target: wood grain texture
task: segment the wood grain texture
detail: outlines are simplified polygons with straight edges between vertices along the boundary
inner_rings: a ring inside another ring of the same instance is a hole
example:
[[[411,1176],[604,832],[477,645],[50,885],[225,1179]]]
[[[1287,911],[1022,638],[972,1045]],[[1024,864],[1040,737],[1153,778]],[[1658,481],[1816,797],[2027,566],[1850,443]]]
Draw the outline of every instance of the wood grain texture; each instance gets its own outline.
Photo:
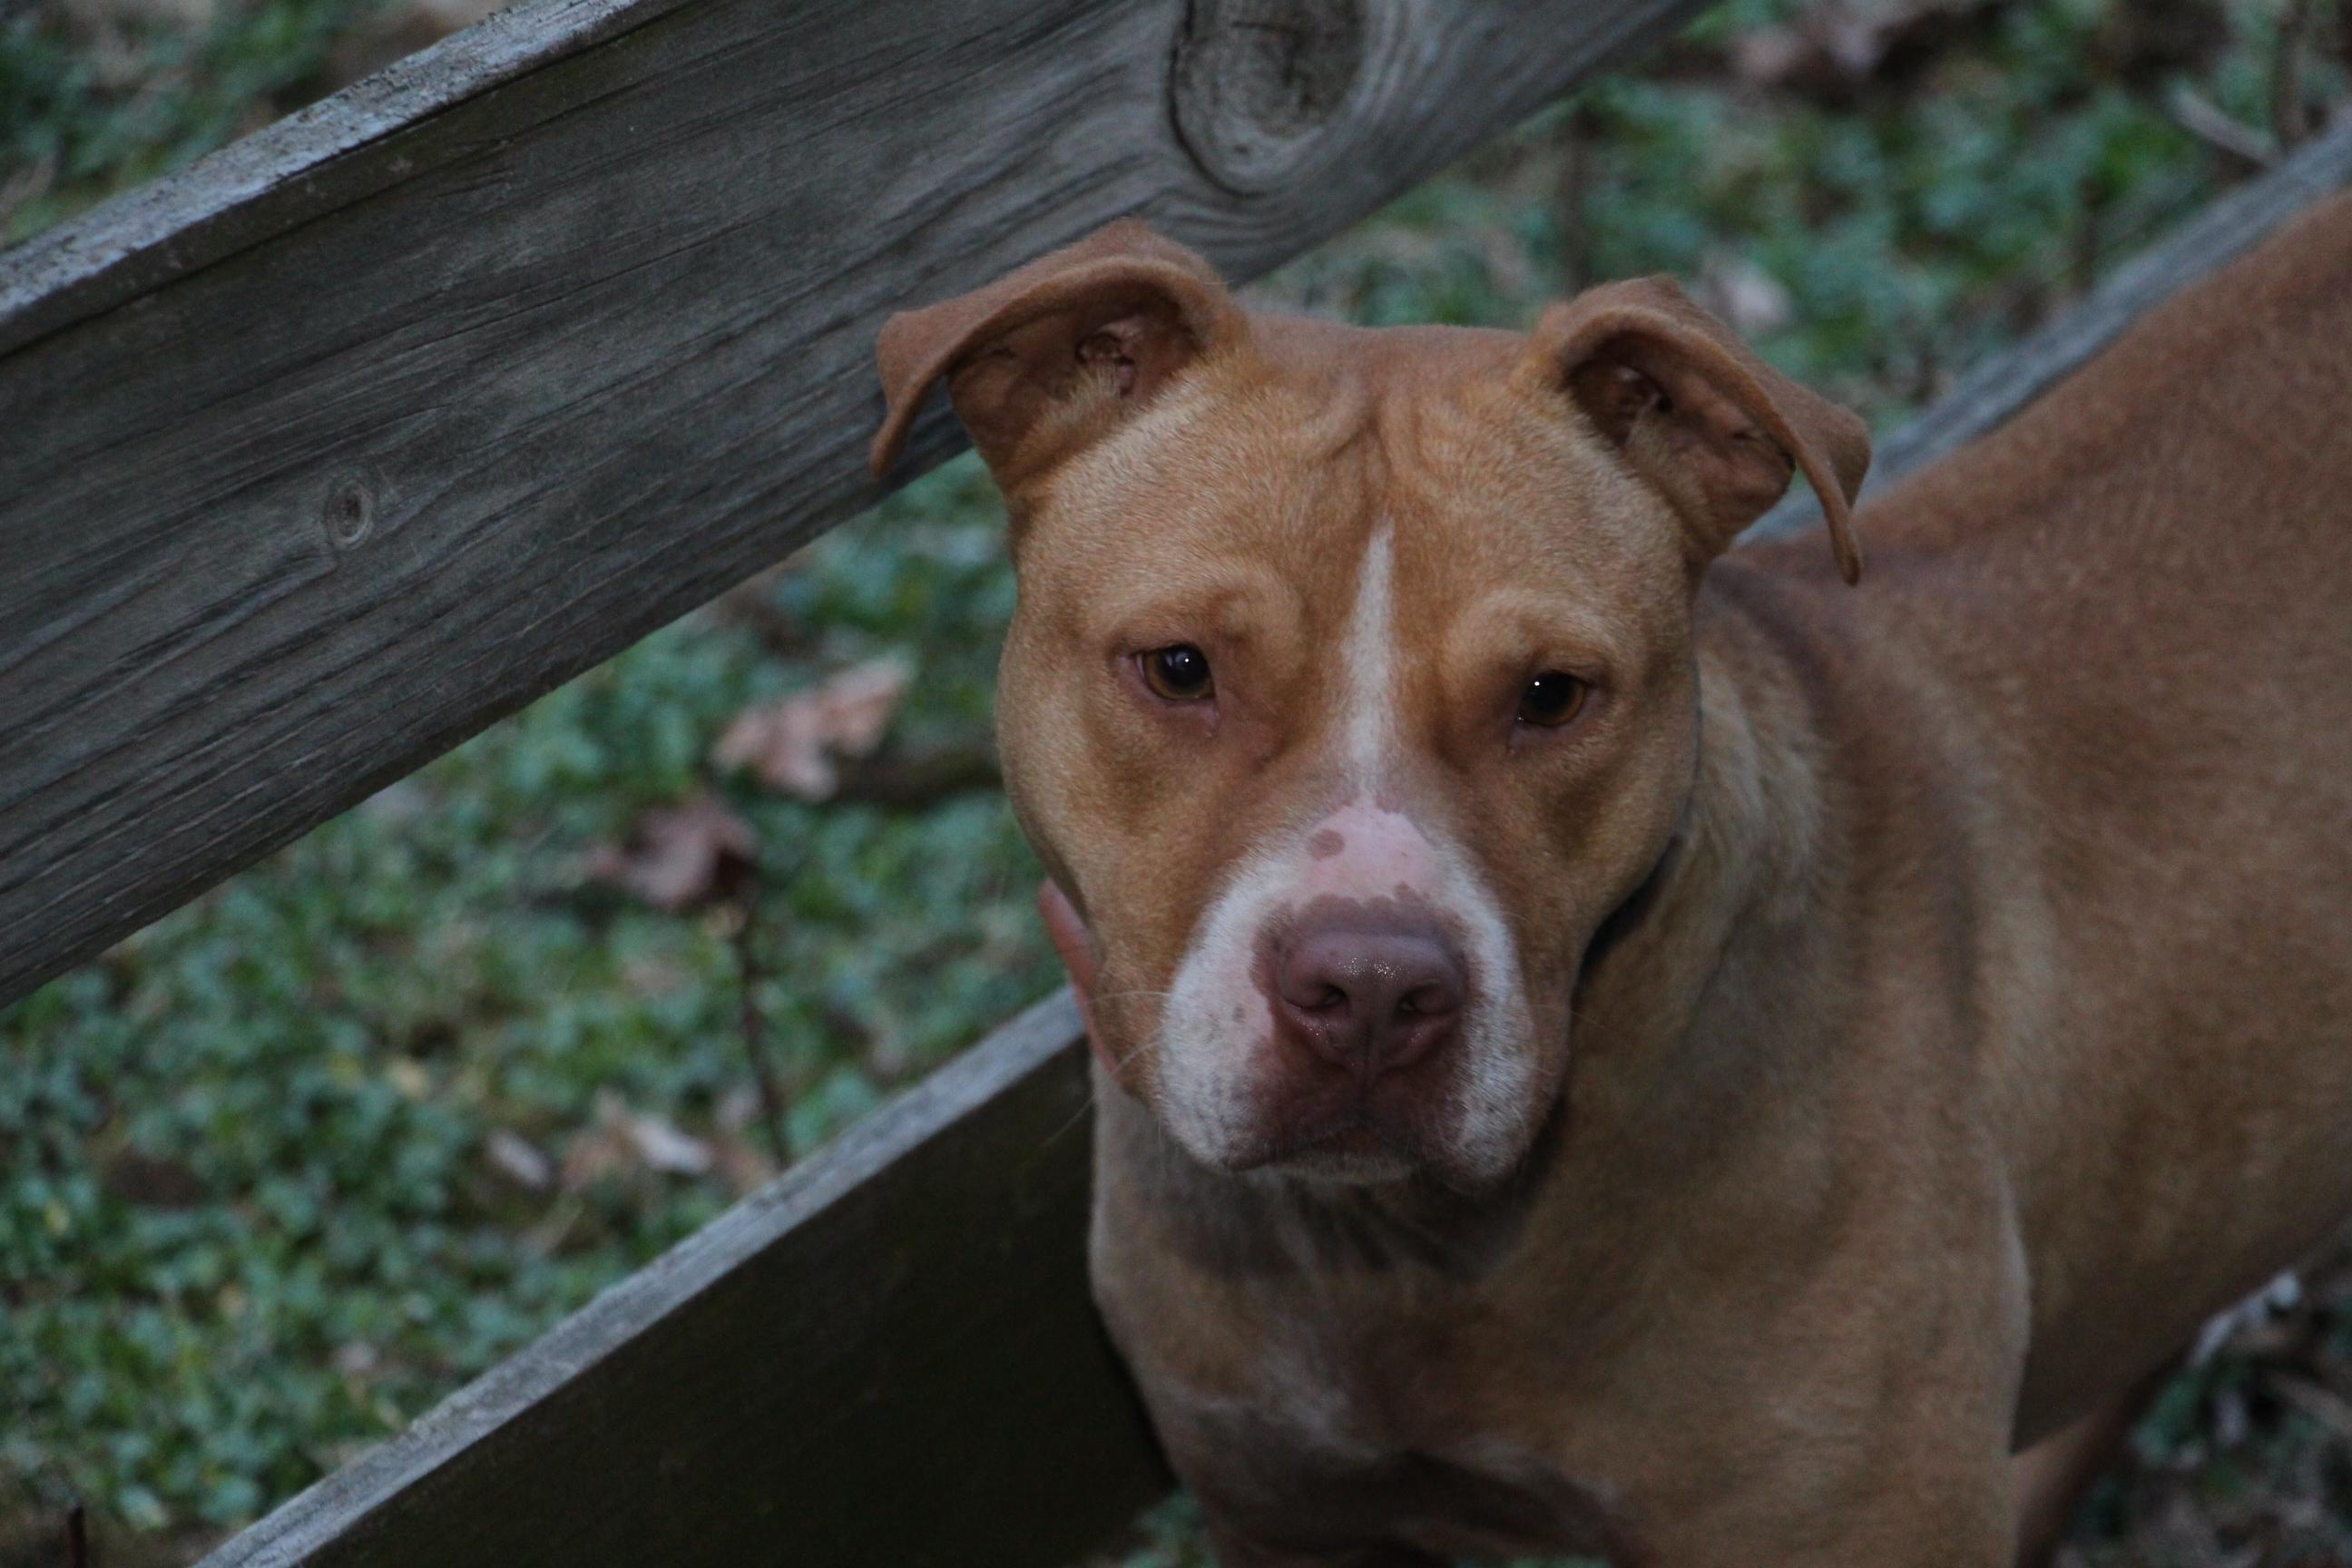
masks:
[[[646,1568],[649,1565],[790,1563],[799,1568],[1045,1568],[1097,1547],[1171,1483],[1093,1311],[1085,1281],[1084,1244],[1090,1156],[1087,1054],[1066,991],[1032,1011],[421,1419],[410,1431],[314,1487],[206,1559],[201,1568]]]
[[[1244,278],[1300,251],[1694,9],[1691,0],[1365,0],[1344,69],[1313,66],[1322,35],[1285,32],[1239,0],[1197,16],[1181,0],[544,0],[0,262],[0,1003],[152,918],[877,500],[858,458],[878,416],[870,342],[889,310],[966,289],[1118,216],[1139,210]],[[1178,36],[1274,81],[1296,68],[1318,84],[1304,103],[1259,92],[1191,113],[1280,116],[1279,174],[1240,195],[1204,174],[1176,131],[1171,84]],[[940,406],[919,427],[910,474],[952,449]]]
[[[2150,308],[2248,251],[2322,196],[2352,183],[2352,119],[2306,143],[2278,165],[2209,204],[2173,234],[2122,267],[2081,302],[1960,377],[1950,392],[1926,413],[1880,441],[1863,493],[1864,500],[1885,484],[1920,469],[2001,424],[2096,355]],[[1821,525],[1819,508],[1801,486],[1750,530],[1758,535],[1790,535]],[[1861,536],[1866,557],[1868,541],[1865,514]]]

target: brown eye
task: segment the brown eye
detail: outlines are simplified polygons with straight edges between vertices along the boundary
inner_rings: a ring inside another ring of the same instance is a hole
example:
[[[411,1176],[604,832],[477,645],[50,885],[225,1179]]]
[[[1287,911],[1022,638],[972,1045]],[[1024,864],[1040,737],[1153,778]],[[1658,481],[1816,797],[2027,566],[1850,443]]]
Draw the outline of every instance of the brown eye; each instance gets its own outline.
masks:
[[[1171,701],[1187,702],[1202,700],[1213,695],[1214,684],[1207,659],[1199,648],[1191,645],[1174,645],[1140,655],[1141,670],[1146,683],[1157,696]]]
[[[1559,671],[1545,671],[1532,679],[1523,691],[1517,716],[1520,723],[1549,728],[1565,725],[1581,710],[1589,687],[1583,680]]]

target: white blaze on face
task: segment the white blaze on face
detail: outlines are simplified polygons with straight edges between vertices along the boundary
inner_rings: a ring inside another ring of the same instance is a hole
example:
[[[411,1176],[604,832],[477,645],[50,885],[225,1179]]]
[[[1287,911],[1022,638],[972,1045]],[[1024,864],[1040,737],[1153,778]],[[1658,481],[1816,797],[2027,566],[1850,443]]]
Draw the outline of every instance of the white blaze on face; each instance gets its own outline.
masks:
[[[1359,575],[1359,588],[1347,631],[1341,668],[1347,679],[1346,742],[1350,779],[1360,797],[1374,798],[1399,739],[1394,669],[1393,547],[1391,528],[1385,522],[1372,533]]]
[[[1318,819],[1268,839],[1243,858],[1198,924],[1173,981],[1158,1040],[1162,1117],[1177,1139],[1203,1162],[1223,1165],[1250,1155],[1269,1120],[1268,1086],[1277,1082],[1274,1011],[1256,973],[1265,931],[1321,899],[1418,901],[1455,934],[1468,970],[1470,990],[1444,1089],[1453,1155],[1468,1170],[1498,1175],[1517,1153],[1540,1109],[1532,1103],[1529,1026],[1516,950],[1500,909],[1466,857],[1441,828],[1381,803],[1382,787],[1396,768],[1403,731],[1399,716],[1391,531],[1383,523],[1368,544],[1342,647],[1332,651],[1344,673],[1345,711],[1337,730],[1348,798]]]

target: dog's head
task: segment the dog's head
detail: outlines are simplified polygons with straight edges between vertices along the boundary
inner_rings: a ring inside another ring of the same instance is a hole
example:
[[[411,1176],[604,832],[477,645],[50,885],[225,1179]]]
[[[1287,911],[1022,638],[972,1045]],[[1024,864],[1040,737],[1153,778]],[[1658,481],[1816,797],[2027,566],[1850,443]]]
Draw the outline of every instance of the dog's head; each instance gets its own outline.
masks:
[[[1354,1181],[1423,1173],[1461,1187],[1499,1179],[1526,1152],[1556,1100],[1570,1048],[1570,1003],[1589,943],[1658,863],[1690,790],[1697,741],[1691,605],[1702,570],[1803,470],[1822,497],[1843,571],[1859,571],[1844,513],[1868,458],[1861,423],[1774,373],[1664,280],[1612,284],[1549,310],[1531,335],[1451,329],[1366,330],[1244,314],[1200,258],[1130,222],[967,295],[891,321],[878,346],[889,411],[874,458],[886,469],[928,384],[940,378],[1008,500],[1020,599],[1002,665],[998,731],[1012,801],[1055,881],[1047,900],[1108,1068],[1199,1161],[1234,1171],[1268,1164]]]

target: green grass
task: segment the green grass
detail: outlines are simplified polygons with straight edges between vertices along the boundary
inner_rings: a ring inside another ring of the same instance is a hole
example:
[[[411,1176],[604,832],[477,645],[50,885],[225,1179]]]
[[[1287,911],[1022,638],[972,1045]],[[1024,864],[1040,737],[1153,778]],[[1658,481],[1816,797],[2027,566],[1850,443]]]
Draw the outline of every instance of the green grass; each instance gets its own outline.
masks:
[[[751,1094],[730,910],[658,913],[591,876],[595,857],[655,809],[711,785],[709,745],[740,708],[884,654],[917,669],[894,743],[916,750],[983,745],[995,647],[1013,605],[994,496],[967,459],[715,607],[685,619],[0,1015],[0,1563],[53,1562],[44,1531],[69,1496],[88,1499],[118,1553],[181,1559],[401,1425],[723,1207],[774,1167]],[[1265,295],[1362,320],[1519,323],[1582,279],[1664,269],[1744,294],[1768,355],[1882,419],[1929,399],[1971,360],[2047,315],[2242,168],[2176,125],[2163,106],[2183,82],[2250,125],[2266,124],[2271,8],[2035,0],[1971,13],[1931,51],[1851,81],[1756,82],[1730,66],[1731,41],[1790,15],[1779,0],[1734,0],[1643,75],[1599,84],[1277,276]],[[1027,901],[1036,871],[999,795],[982,789],[899,808],[803,805],[718,777],[760,842],[753,998],[789,1099],[789,1152],[805,1153],[1054,982]],[[51,6],[0,23],[0,234],[19,236],[189,157],[317,88],[340,34],[373,22],[375,0],[256,0],[195,30],[147,23],[92,42]],[[2324,1500],[2352,1515],[2352,1488],[2306,1418],[2263,1405],[2262,1368],[2242,1356],[2178,1389],[2149,1430],[2148,1469],[2111,1494],[2084,1546],[2093,1561],[2220,1561],[2159,1554],[2147,1521],[2181,1492],[2148,1480],[2198,1450],[2197,1495]],[[625,1116],[658,1117],[710,1151],[708,1170],[656,1170],[615,1143]],[[1197,1563],[1197,1534],[1181,1504],[1155,1515],[1138,1568]],[[2217,1448],[2213,1413],[2235,1398],[2253,1436]],[[2342,94],[2341,73],[2314,66],[2314,97]]]

